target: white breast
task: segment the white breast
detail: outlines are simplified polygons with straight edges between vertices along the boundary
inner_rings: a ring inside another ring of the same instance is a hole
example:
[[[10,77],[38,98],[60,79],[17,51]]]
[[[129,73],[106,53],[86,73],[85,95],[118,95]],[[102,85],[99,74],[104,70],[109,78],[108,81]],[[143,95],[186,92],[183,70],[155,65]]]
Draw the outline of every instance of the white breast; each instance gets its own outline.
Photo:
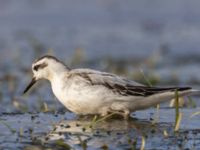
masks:
[[[95,114],[99,113],[104,106],[108,107],[107,101],[106,98],[107,98],[106,93],[106,89],[102,88],[98,88],[94,86],[88,86],[85,82],[78,78],[78,79],[71,81],[67,81],[66,78],[56,78],[52,83],[52,88],[53,92],[60,102],[67,108],[71,111],[80,114]]]

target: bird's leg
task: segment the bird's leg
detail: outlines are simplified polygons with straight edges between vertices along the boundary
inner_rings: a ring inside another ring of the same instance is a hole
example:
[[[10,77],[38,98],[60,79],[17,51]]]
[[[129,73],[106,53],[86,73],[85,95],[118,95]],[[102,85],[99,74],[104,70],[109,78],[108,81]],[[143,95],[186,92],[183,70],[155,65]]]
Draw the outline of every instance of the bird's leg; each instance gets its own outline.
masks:
[[[115,115],[121,116],[125,119],[128,120],[129,119],[130,111],[128,109],[124,108],[112,109],[113,108],[104,107],[102,109],[101,107],[100,114],[102,117],[106,117],[108,115],[113,114],[113,116],[117,116]]]
[[[109,113],[114,115],[118,115],[121,116],[126,120],[128,120],[130,116],[128,115],[130,115],[130,111],[128,110],[122,110],[124,111],[120,110],[109,110],[108,114]]]
[[[123,116],[125,120],[128,120],[130,116],[130,111],[128,110],[124,110],[123,112]]]
[[[109,113],[108,108],[107,107],[103,107],[102,109],[101,107],[100,113],[99,111],[100,116],[104,117],[108,115]]]
[[[129,106],[128,103],[122,103],[116,102],[112,104],[110,108],[112,111],[116,112],[116,114],[120,114],[118,115],[123,116],[124,119],[128,120],[130,113],[129,108],[128,110]]]

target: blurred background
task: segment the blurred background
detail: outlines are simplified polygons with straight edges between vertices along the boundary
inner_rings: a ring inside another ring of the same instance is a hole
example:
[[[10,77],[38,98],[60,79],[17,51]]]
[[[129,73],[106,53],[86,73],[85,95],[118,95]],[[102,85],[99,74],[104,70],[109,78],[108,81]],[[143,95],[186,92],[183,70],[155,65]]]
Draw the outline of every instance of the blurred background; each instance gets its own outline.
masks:
[[[194,86],[199,89],[200,78],[199,74],[200,56],[200,1],[194,0],[169,0],[165,1],[155,0],[142,0],[138,1],[134,0],[87,0],[83,1],[79,0],[22,0],[18,1],[10,0],[0,0],[0,112],[8,113],[13,112],[32,112],[52,110],[54,111],[63,109],[59,102],[53,96],[48,82],[43,82],[35,88],[26,96],[22,96],[22,92],[31,79],[31,64],[37,58],[47,54],[51,54],[64,61],[70,68],[85,67],[106,71],[118,74],[148,85],[150,84],[159,86],[180,85]]]

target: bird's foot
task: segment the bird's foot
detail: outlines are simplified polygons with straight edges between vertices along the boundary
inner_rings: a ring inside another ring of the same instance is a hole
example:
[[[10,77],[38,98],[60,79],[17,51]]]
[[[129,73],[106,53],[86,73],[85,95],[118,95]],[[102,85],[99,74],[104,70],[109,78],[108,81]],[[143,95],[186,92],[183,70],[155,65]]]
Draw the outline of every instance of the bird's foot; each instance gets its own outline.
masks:
[[[128,120],[130,117],[130,112],[127,110],[122,111],[120,110],[121,111],[115,110],[111,110],[107,113],[112,114],[114,114],[112,115],[116,117],[117,114],[117,117],[121,116],[126,120]]]

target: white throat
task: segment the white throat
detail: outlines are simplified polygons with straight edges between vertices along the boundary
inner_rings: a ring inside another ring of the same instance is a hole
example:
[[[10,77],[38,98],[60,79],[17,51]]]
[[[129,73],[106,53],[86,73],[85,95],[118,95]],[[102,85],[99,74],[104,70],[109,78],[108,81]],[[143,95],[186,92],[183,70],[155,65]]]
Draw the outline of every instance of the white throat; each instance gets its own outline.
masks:
[[[49,67],[48,71],[47,78],[50,82],[54,82],[52,81],[57,80],[61,78],[62,75],[63,77],[63,73],[64,74],[70,70],[64,66],[65,65],[58,63],[60,64],[53,64],[53,65]]]

